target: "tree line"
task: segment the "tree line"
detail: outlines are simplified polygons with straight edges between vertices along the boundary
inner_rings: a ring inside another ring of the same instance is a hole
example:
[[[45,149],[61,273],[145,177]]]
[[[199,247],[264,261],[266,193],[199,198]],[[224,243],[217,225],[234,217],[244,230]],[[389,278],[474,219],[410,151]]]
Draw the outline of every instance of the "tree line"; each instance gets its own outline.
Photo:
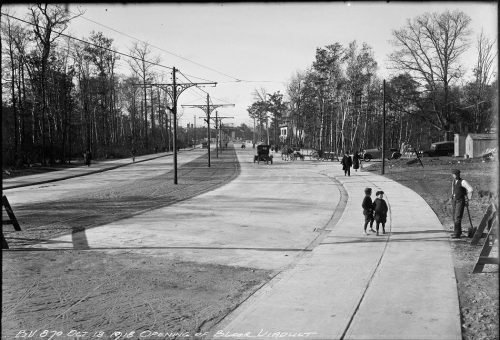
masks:
[[[25,18],[20,19],[6,7],[2,9],[1,23],[2,55],[2,156],[5,165],[66,162],[81,155],[88,148],[95,157],[127,157],[134,148],[138,154],[158,150],[171,150],[173,143],[171,105],[169,97],[161,87],[147,85],[153,83],[167,83],[166,73],[158,71],[160,59],[147,43],[134,43],[127,55],[113,50],[113,40],[98,32],[91,32],[87,38],[77,39],[64,33],[73,19],[83,13],[72,14],[62,5],[35,4],[31,6]],[[398,147],[403,142],[424,148],[432,141],[451,138],[453,133],[488,132],[494,124],[496,108],[497,80],[492,68],[496,58],[494,43],[482,34],[475,40],[477,62],[473,70],[473,79],[467,80],[459,58],[471,45],[470,18],[461,11],[428,14],[409,20],[406,26],[393,32],[394,51],[389,57],[395,75],[387,80],[385,102],[387,117],[387,145]],[[346,46],[336,42],[318,49],[311,67],[292,76],[284,93],[269,93],[264,89],[254,90],[255,101],[248,109],[250,117],[256,120],[255,131],[243,124],[235,130],[247,139],[255,133],[257,139],[275,144],[302,145],[330,151],[355,150],[381,145],[381,119],[384,103],[382,81],[377,74],[377,66],[371,46],[353,41]],[[207,134],[201,128],[178,128],[177,145],[183,147]],[[279,138],[282,125],[294,126],[285,139]],[[125,76],[116,70],[125,64],[131,75]]]
[[[93,158],[129,157],[133,148],[139,154],[153,151],[172,150],[173,143],[171,101],[164,88],[148,85],[154,83],[168,83],[166,72],[160,71],[160,58],[154,55],[150,45],[144,42],[134,43],[127,54],[117,52],[113,47],[113,40],[99,32],[91,32],[89,36],[81,39],[64,34],[72,20],[84,13],[71,14],[63,5],[37,4],[30,6],[26,18],[20,18],[6,8],[2,8],[1,24],[2,54],[2,155],[4,165],[52,164],[80,157],[86,149],[91,150]],[[204,128],[178,128],[177,146],[183,147],[192,143],[195,135],[201,140]],[[125,76],[117,71],[121,59],[129,70],[130,76]]]
[[[284,95],[278,92],[269,95],[264,88],[254,91],[255,102],[247,109],[250,117],[256,121],[260,131],[271,131],[270,143],[280,145],[304,146],[336,152],[361,150],[382,145],[382,116],[385,104],[386,116],[386,146],[399,148],[403,142],[418,148],[428,148],[430,143],[439,140],[453,140],[454,133],[488,133],[495,125],[497,94],[497,76],[493,71],[496,55],[493,42],[481,32],[473,45],[471,39],[470,18],[462,11],[446,11],[442,13],[428,13],[409,20],[405,26],[392,32],[392,43],[394,50],[388,57],[393,75],[386,81],[385,92],[382,79],[376,74],[378,66],[372,48],[366,43],[350,42],[346,47],[337,42],[317,49],[311,68],[293,75],[286,88],[286,101]],[[477,61],[472,71],[473,79],[466,79],[466,70],[461,63],[460,57],[470,48],[475,48]],[[280,126],[290,126],[286,138],[279,138],[275,133]],[[265,133],[258,136],[258,141],[265,141]]]

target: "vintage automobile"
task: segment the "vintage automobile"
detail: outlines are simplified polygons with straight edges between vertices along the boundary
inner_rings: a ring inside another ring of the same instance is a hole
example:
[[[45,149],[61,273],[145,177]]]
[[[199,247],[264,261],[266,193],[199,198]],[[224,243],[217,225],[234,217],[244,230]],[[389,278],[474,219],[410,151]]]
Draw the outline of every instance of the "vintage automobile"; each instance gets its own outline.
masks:
[[[260,161],[266,162],[267,165],[270,161],[271,165],[273,162],[273,157],[270,153],[270,145],[266,145],[262,144],[257,146],[257,155],[254,156],[254,164],[256,161],[259,165]]]
[[[430,149],[426,150],[425,149],[422,153],[423,156],[431,157],[442,156],[453,156],[454,154],[454,141],[442,141],[440,142],[436,142],[431,144]]]
[[[382,157],[382,148],[376,148],[372,149],[367,149],[363,151],[362,157],[364,161],[369,161],[372,159],[377,159]],[[397,148],[390,148],[385,150],[385,155],[387,159],[399,159],[401,156],[401,154]]]

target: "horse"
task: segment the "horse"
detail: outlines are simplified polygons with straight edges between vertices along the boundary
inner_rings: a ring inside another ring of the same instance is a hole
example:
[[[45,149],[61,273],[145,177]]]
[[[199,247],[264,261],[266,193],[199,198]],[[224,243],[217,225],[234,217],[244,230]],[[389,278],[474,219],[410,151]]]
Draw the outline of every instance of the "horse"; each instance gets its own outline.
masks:
[[[282,160],[287,161],[293,161],[295,158],[293,149],[290,147],[284,147],[281,152],[281,156]]]

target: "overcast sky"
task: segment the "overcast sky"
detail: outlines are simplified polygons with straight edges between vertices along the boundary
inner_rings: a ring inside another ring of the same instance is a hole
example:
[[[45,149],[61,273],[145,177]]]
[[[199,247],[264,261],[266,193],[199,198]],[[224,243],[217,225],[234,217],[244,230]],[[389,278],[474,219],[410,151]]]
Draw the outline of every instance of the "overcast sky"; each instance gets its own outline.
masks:
[[[83,16],[72,21],[67,33],[80,38],[87,37],[92,30],[101,32],[114,39],[114,48],[128,54],[135,38],[154,45],[153,52],[161,58],[161,64],[170,67],[175,66],[193,82],[213,81],[218,83],[216,87],[202,88],[211,95],[213,104],[236,104],[232,107],[218,109],[220,115],[235,116],[234,120],[226,119],[225,123],[251,123],[246,110],[253,101],[252,91],[264,87],[269,94],[279,90],[285,94],[285,85],[296,72],[308,69],[314,60],[316,48],[339,42],[344,45],[354,40],[360,45],[365,42],[372,47],[379,67],[378,74],[382,77],[390,76],[386,64],[387,55],[394,50],[390,42],[392,30],[402,28],[407,20],[427,12],[442,12],[446,10],[462,10],[471,17],[472,41],[482,30],[491,39],[497,39],[497,2],[376,2],[236,3],[218,4],[214,3],[182,4],[171,3],[129,4],[69,4],[69,10],[76,13],[78,9],[86,12]],[[184,112],[180,124],[184,126],[203,114],[200,109],[188,108],[182,109],[180,105],[201,104],[206,103],[206,93],[198,89],[191,88],[182,93],[179,99],[179,111]],[[476,58],[474,43],[463,59],[464,64],[470,68]],[[26,12],[26,5],[20,6],[2,6],[15,8],[16,14],[22,18]],[[128,73],[128,65],[121,61],[118,72]],[[197,126],[201,125],[201,120],[197,118]]]

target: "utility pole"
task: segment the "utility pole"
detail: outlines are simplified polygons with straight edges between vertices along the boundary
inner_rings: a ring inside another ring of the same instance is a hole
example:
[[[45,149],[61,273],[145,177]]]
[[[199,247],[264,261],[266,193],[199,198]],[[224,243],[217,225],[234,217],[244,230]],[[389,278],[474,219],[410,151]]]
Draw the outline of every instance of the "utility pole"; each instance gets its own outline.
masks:
[[[222,150],[221,133],[222,119],[226,118],[230,118],[234,119],[234,117],[224,116],[218,116],[217,110],[216,113],[215,121],[216,131],[216,156],[218,159],[218,151],[220,146],[220,149],[222,154]]]
[[[384,78],[383,83],[383,115],[382,126],[383,124],[382,133],[382,163],[381,174],[383,175],[385,172],[385,135],[386,115],[386,108],[385,104],[386,100],[386,83]]]
[[[155,146],[155,140],[154,131],[155,127],[154,120],[154,108],[153,87],[151,87],[150,96],[151,94],[151,118],[150,116],[151,124],[151,142],[153,149]]]
[[[211,166],[210,157],[210,116],[213,110],[214,110],[219,107],[232,106],[236,106],[233,104],[212,104],[211,106],[210,101],[209,95],[207,92],[207,103],[205,104],[189,105],[182,105],[182,107],[192,107],[199,108],[205,111],[206,115],[206,117],[201,117],[199,118],[204,118],[205,122],[207,122],[207,134],[208,138],[207,142],[208,160],[208,166],[209,168]]]
[[[255,146],[255,132],[256,126],[255,117],[253,117],[253,138],[252,143],[254,148]]]
[[[178,184],[177,175],[177,112],[177,102],[180,95],[184,90],[193,86],[202,85],[212,85],[216,86],[217,82],[201,83],[176,83],[176,73],[177,69],[173,66],[172,77],[172,83],[167,83],[159,84],[161,83],[139,84],[134,84],[132,85],[145,86],[157,86],[163,89],[167,93],[170,98],[172,103],[172,107],[166,107],[172,112],[173,118],[173,144],[174,166],[174,184]]]
[[[143,66],[142,70],[144,70],[143,75],[144,96],[144,111],[143,109],[144,117],[144,121],[145,127],[144,131],[145,135],[145,142],[146,150],[148,150],[148,146],[147,129],[147,90],[145,65],[145,61],[143,58],[142,62]]]
[[[177,140],[176,142],[177,136],[177,97],[176,74],[176,70],[174,66],[173,71],[173,75],[172,79],[173,81],[172,87],[173,93],[171,97],[173,105],[172,104],[173,120],[173,130],[174,136],[173,140],[174,156],[174,184],[178,184],[177,177]]]
[[[196,116],[194,116],[194,138],[193,147],[195,150],[196,146]]]
[[[266,123],[267,139],[267,145],[269,145],[269,132],[268,119],[268,115],[266,110]]]
[[[218,124],[218,112],[216,109],[215,123],[216,141],[216,158],[218,158],[219,146],[219,141]]]

